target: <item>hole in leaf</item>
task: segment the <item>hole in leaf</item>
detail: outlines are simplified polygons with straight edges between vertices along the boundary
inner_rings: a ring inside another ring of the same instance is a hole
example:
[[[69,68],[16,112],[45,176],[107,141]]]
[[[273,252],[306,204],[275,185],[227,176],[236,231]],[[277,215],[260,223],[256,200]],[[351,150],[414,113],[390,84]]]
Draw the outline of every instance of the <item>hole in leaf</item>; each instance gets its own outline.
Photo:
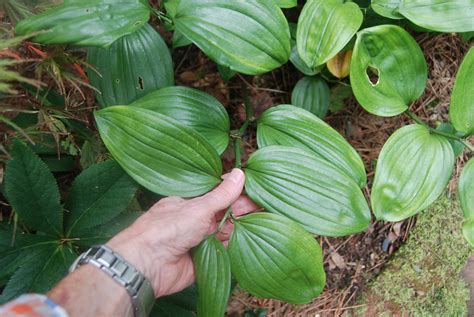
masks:
[[[116,79],[115,82],[117,84],[121,83],[120,82],[120,79]]]
[[[371,66],[367,66],[366,70],[366,74],[368,79],[372,85],[372,86],[376,86],[379,82],[380,78],[379,74],[379,70],[376,68]]]
[[[89,13],[90,11],[89,7],[88,9],[87,7],[85,10],[86,13]]]
[[[144,82],[142,77],[140,75],[138,78],[139,89],[142,90],[144,90]]]

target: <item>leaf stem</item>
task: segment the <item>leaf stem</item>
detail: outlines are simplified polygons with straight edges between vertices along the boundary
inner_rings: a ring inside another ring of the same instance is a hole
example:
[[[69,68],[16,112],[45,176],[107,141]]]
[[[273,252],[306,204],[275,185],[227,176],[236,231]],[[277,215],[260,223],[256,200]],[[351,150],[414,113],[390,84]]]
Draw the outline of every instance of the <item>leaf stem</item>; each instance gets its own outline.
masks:
[[[436,134],[462,143],[471,153],[474,153],[474,146],[473,146],[466,140],[456,135],[437,130],[432,128],[427,124],[420,119],[417,115],[412,112],[408,110],[404,112],[413,120],[417,123],[426,127],[429,129],[430,133]]]
[[[173,23],[172,19],[163,12],[158,9],[154,8],[152,8],[152,12],[155,14],[158,19],[162,21],[171,25],[173,25]]]
[[[242,86],[244,102],[246,117],[246,119],[240,128],[233,136],[235,139],[234,143],[235,163],[235,168],[242,168],[242,159],[241,161],[242,153],[242,138],[251,122],[254,120],[253,107],[249,96],[249,92],[247,87],[244,83]]]
[[[231,216],[234,220],[234,218],[231,207],[230,206],[227,210],[218,227],[216,233],[221,231],[225,223]]]

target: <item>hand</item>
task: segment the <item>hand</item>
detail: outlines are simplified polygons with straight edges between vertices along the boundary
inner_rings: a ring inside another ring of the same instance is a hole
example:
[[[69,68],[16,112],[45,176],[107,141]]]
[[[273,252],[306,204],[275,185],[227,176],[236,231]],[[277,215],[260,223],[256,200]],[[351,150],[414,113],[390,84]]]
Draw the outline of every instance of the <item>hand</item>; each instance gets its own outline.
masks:
[[[144,274],[151,282],[155,292],[155,296],[158,297],[178,292],[194,282],[194,272],[192,260],[189,251],[196,246],[207,236],[215,232],[227,208],[232,205],[233,212],[236,216],[251,212],[259,208],[248,198],[241,195],[245,181],[244,173],[240,169],[235,169],[229,174],[223,176],[224,180],[222,184],[204,196],[195,199],[187,200],[177,197],[169,197],[161,200],[131,226],[109,241],[107,245],[120,254]],[[229,238],[234,226],[228,221],[216,237],[225,243]]]

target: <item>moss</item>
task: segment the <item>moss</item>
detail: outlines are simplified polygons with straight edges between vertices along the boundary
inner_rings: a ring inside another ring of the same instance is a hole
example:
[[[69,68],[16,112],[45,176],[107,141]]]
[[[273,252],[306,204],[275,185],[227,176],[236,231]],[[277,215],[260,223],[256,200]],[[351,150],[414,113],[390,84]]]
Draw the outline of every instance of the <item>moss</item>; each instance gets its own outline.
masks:
[[[464,240],[461,231],[463,218],[457,200],[450,199],[446,196],[442,196],[436,203],[418,216],[416,225],[411,231],[408,240],[397,252],[381,274],[371,284],[361,300],[366,304],[364,310],[358,313],[369,316],[413,315],[418,316],[467,316],[467,307],[466,302],[469,298],[469,291],[461,278],[460,273],[470,254],[470,248]]]

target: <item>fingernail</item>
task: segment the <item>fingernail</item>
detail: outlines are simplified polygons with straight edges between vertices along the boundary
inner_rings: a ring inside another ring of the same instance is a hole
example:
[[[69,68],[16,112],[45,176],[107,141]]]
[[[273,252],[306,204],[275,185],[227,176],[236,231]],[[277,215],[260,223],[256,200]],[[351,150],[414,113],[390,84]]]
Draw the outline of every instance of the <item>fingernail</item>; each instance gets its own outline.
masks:
[[[227,178],[226,176],[226,180],[229,180],[235,183],[240,183],[244,177],[244,174],[242,170],[236,168],[235,167]]]

